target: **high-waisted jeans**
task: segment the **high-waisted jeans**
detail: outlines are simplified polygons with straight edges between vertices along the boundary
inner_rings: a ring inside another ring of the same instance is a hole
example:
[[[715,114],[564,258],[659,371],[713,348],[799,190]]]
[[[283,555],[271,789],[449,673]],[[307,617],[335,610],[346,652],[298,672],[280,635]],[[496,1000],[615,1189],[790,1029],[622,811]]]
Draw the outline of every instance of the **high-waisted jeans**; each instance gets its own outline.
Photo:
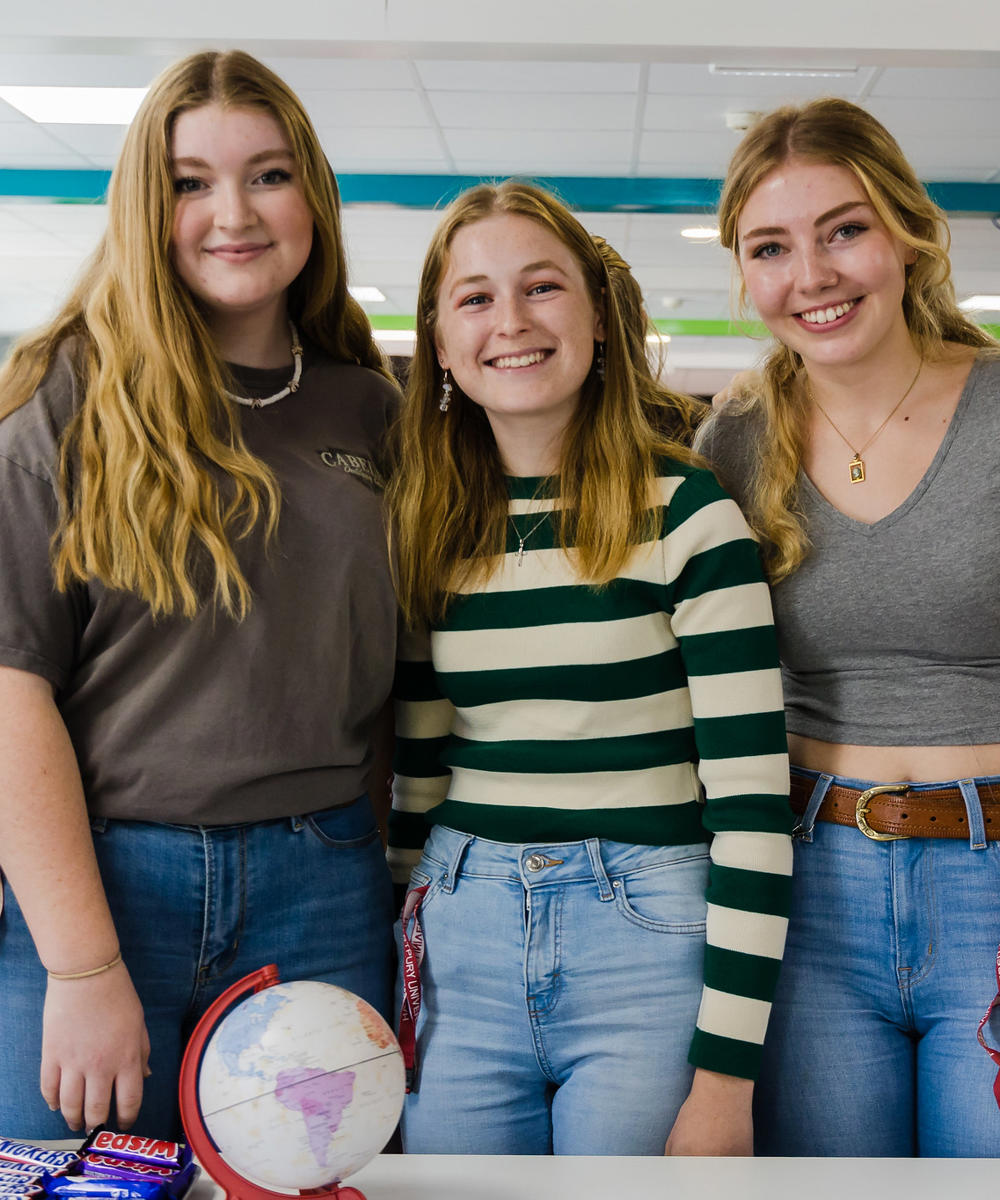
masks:
[[[416,1085],[403,1110],[403,1138],[406,1151],[424,1153],[523,1154],[660,1154],[694,1073],[687,1061],[702,989],[708,856],[706,845],[652,847],[594,839],[573,843],[516,845],[487,841],[435,826],[411,886],[429,886],[420,913],[425,940]]]
[[[333,982],[365,997],[389,1019],[394,972],[392,891],[371,805],[365,795],[347,806],[287,819],[227,827],[173,826],[140,822],[95,820],[92,824],[98,861],[127,966],[142,1002],[151,1042],[150,1075],[135,1130],[162,1138],[179,1134],[177,1093],[180,1059],[187,1036],[210,1003],[235,981],[266,964],[276,963],[282,981],[307,978]],[[60,1113],[51,1113],[40,1095],[41,1015],[47,982],[14,895],[5,883],[0,929],[0,1135],[33,1139],[67,1138],[68,1129]]]
[[[792,913],[782,971],[765,1044],[763,1073],[754,1099],[757,1153],[781,1155],[972,1157],[1000,1155],[1000,1113],[991,1091],[996,1069],[977,1042],[977,1025],[996,989],[995,960],[1000,931],[1000,844],[997,840],[916,838],[889,842],[872,841],[858,830],[814,819],[831,782],[864,791],[872,782],[797,770],[816,784],[795,838]],[[962,782],[971,831],[981,822],[978,794],[1000,786],[1000,776]],[[960,786],[954,781],[914,787]]]

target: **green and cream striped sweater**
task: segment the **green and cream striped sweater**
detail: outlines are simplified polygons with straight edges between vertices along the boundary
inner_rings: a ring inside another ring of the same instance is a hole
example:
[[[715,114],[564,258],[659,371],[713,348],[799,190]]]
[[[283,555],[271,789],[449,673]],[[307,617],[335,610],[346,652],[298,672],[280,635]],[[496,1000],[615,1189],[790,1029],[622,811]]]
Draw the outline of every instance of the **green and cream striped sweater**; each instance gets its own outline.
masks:
[[[389,854],[396,882],[406,882],[431,824],[442,824],[483,838],[514,843],[566,841],[592,837],[654,845],[711,842],[704,991],[690,1057],[697,1067],[754,1078],[785,938],[791,867],[788,773],[782,699],[770,602],[756,548],[738,509],[706,470],[664,461],[650,501],[659,514],[659,536],[637,546],[614,582],[599,589],[578,581],[568,555],[555,545],[552,519],[537,527],[539,479],[511,478],[507,554],[488,582],[456,595],[443,622],[428,635],[404,635],[396,676],[397,755]],[[526,536],[522,563],[518,564],[518,537]]]

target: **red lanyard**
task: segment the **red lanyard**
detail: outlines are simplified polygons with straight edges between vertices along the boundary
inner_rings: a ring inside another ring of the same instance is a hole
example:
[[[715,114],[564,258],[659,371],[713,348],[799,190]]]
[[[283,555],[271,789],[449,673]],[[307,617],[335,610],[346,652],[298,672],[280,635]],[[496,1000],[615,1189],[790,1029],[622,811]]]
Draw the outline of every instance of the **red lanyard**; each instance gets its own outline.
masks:
[[[407,1095],[412,1091],[416,1060],[416,1026],[421,1004],[421,992],[420,969],[424,952],[424,940],[418,910],[430,885],[424,885],[411,890],[407,893],[401,917],[403,952],[402,988],[403,996],[399,1021],[399,1040],[404,1062]],[[412,936],[408,931],[412,922]]]
[[[1000,1067],[1000,1050],[990,1047],[985,1040],[984,1029],[994,1011],[1000,1008],[1000,948],[998,946],[996,966],[998,991],[982,1019],[978,1029],[978,1038],[980,1043],[996,1064]],[[1000,1104],[1000,1070],[994,1083],[993,1092],[999,1106]]]

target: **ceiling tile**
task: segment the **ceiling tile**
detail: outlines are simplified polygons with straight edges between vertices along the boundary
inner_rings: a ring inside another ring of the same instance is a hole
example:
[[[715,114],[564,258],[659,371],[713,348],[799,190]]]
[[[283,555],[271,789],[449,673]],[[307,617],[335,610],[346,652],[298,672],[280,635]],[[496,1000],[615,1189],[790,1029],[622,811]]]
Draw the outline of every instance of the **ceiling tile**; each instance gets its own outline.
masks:
[[[447,144],[457,163],[468,160],[513,162],[521,164],[518,169],[550,173],[561,173],[561,168],[572,163],[578,173],[594,173],[587,169],[596,161],[606,164],[618,161],[618,172],[626,170],[631,156],[632,142],[631,132],[598,131],[593,133],[579,130],[545,131],[529,128],[520,130],[500,130],[488,131],[452,129],[446,131]]]
[[[442,160],[441,146],[435,133],[429,129],[394,127],[360,128],[350,124],[337,125],[318,125],[317,130],[325,151],[336,169],[339,158],[368,159],[371,170],[378,170],[378,165],[401,159],[410,160]]]
[[[446,128],[500,129],[515,130],[633,130],[636,117],[636,97],[628,94],[596,94],[579,93],[560,95],[557,101],[553,96],[543,93],[495,93],[431,91],[428,98],[441,125]]]
[[[338,125],[360,128],[379,127],[399,128],[430,127],[431,123],[420,96],[413,90],[372,90],[367,91],[359,90],[329,91],[307,90],[299,94],[315,126],[326,128]]]
[[[382,90],[411,88],[414,82],[410,63],[403,59],[328,57],[299,57],[267,56],[263,61],[297,92],[308,90]]]
[[[871,93],[873,97],[901,97],[954,99],[960,97],[966,100],[1000,100],[1000,68],[962,66],[958,68],[927,68],[885,67],[879,73]]]
[[[416,65],[421,80],[427,90],[446,90],[492,92],[627,92],[635,90],[638,86],[640,72],[638,64],[607,62],[437,61],[419,60]]]

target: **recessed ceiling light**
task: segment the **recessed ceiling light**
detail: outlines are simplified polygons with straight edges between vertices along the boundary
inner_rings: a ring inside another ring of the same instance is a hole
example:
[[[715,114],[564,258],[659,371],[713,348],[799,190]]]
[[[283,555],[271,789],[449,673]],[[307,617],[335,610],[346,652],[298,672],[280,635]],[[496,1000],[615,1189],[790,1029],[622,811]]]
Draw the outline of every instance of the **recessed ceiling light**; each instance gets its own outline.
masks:
[[[660,300],[660,306],[665,309],[676,309],[682,306],[684,301],[682,297],[663,295]]]
[[[349,286],[348,291],[354,299],[360,302],[378,303],[386,300],[385,296],[376,286],[361,285],[356,286]]]
[[[793,66],[767,66],[723,65],[709,64],[710,73],[720,75],[751,77],[769,77],[834,78],[849,78],[857,75],[858,67],[835,66],[821,67]]]
[[[671,341],[670,335],[661,333],[656,334],[648,334],[646,338],[646,343],[653,345],[658,345],[668,343]]]
[[[415,343],[415,331],[408,330],[373,329],[373,336],[379,344],[392,345],[394,349],[408,347],[412,349]]]
[[[128,125],[132,120],[148,88],[10,86],[0,86],[0,98],[37,123]]]
[[[996,311],[1000,311],[1000,295],[982,294],[970,296],[959,304],[959,308],[965,311],[975,311],[979,310]]]
[[[712,226],[696,226],[682,229],[681,236],[687,239],[695,241],[710,241],[718,238],[719,234],[719,228]]]

